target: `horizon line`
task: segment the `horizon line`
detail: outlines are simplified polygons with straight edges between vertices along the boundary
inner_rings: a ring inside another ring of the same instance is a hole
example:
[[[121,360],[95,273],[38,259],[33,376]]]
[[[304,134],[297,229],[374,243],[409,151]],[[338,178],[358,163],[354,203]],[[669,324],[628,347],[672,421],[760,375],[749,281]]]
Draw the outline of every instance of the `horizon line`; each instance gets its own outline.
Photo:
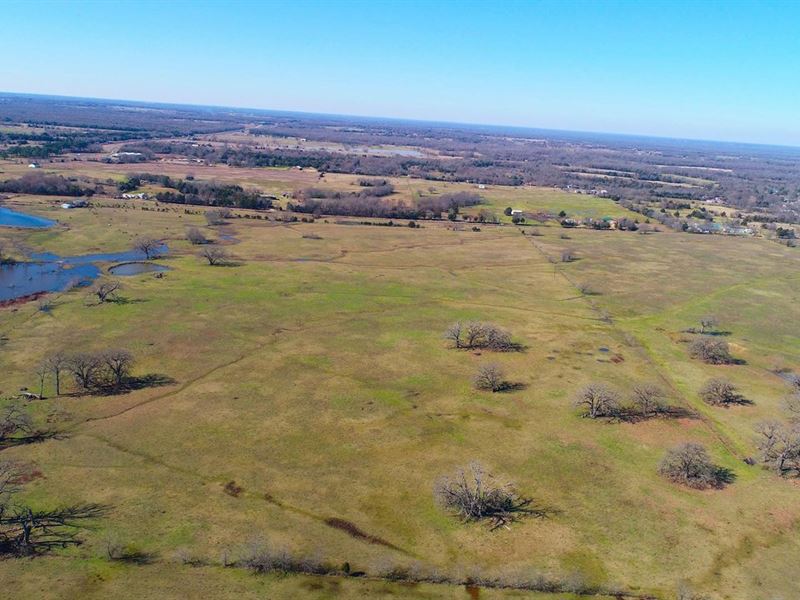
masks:
[[[0,96],[11,96],[52,98],[70,100],[86,100],[113,103],[125,103],[183,108],[226,109],[240,111],[258,111],[276,114],[299,115],[382,121],[390,121],[443,126],[528,130],[532,132],[546,132],[560,134],[599,136],[680,142],[751,146],[765,148],[800,149],[800,144],[784,144],[733,140],[720,140],[639,133],[626,133],[606,131],[594,131],[538,127],[530,125],[513,125],[509,124],[445,121],[421,118],[362,115],[294,110],[211,104],[202,104],[148,100],[69,95],[6,91],[0,90]]]

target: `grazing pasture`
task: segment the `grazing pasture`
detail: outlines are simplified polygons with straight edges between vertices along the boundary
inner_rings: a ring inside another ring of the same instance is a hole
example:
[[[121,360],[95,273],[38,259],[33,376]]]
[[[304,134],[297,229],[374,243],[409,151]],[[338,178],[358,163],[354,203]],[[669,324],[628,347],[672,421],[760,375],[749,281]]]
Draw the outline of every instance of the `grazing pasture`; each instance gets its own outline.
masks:
[[[800,556],[797,533],[800,514],[796,484],[743,461],[755,453],[753,425],[777,416],[788,386],[775,370],[799,368],[798,253],[764,240],[617,231],[565,230],[553,224],[521,229],[508,224],[472,230],[443,221],[424,221],[421,228],[339,225],[332,219],[290,223],[233,217],[220,226],[208,226],[199,208],[97,198],[92,209],[55,210],[52,198],[15,196],[7,204],[60,222],[44,232],[0,231],[0,238],[61,255],[124,250],[144,235],[162,240],[170,247],[162,278],[149,273],[125,278],[118,303],[88,304],[86,288],[56,294],[47,312],[33,302],[0,309],[2,396],[36,386],[36,366],[52,352],[124,347],[136,357],[135,374],[160,383],[116,394],[55,394],[48,382],[44,400],[29,401],[34,417],[59,429],[57,438],[3,449],[0,458],[33,464],[43,474],[26,484],[22,495],[32,505],[91,502],[111,507],[83,536],[85,543],[33,561],[0,560],[0,577],[25,595],[111,597],[123,590],[141,595],[228,597],[305,594],[309,597],[469,597],[464,588],[445,584],[400,584],[372,578],[253,575],[234,565],[258,542],[375,576],[394,570],[421,569],[454,581],[499,578],[508,584],[541,575],[565,593],[528,595],[532,598],[570,598],[575,590],[623,591],[634,597],[673,598],[681,581],[714,598],[757,598],[764,588],[788,598],[800,594],[797,579],[787,576]],[[475,460],[543,511],[492,530],[479,520],[466,523],[435,502],[436,481]],[[656,382],[682,415],[637,420],[581,418],[572,401],[580,388],[599,381],[628,396],[636,383]],[[609,200],[546,189],[490,187],[479,191],[500,217],[505,206],[599,217],[629,214]],[[722,489],[697,490],[677,485],[658,474],[666,450],[688,441],[704,444],[715,464],[730,471],[732,481]],[[455,321],[488,321],[511,333],[515,351],[455,348],[443,335]],[[688,346],[707,313],[718,317],[714,334],[724,338],[739,364],[709,365],[689,357]],[[703,403],[698,390],[711,377],[728,377],[753,404],[721,408]],[[239,169],[235,180],[278,192],[305,184],[285,170]],[[230,254],[230,264],[211,266],[185,237],[194,226]],[[474,372],[489,361],[500,366],[510,385],[493,393],[474,388]],[[432,186],[440,193],[475,186],[392,179],[404,199]],[[155,165],[93,165],[107,178]],[[142,565],[111,559],[110,546],[131,547]],[[355,176],[325,175],[325,185],[351,189]],[[524,592],[480,589],[480,597],[521,597]],[[214,166],[214,178],[227,178],[227,169]],[[576,260],[559,260],[568,247]],[[47,592],[54,576],[64,584]]]

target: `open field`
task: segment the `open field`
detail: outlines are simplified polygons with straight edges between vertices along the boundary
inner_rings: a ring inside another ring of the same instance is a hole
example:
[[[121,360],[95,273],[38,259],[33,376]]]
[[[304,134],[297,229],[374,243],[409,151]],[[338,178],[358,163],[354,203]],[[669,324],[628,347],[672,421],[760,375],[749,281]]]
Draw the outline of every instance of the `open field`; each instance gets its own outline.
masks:
[[[253,540],[370,572],[417,564],[459,577],[540,573],[554,580],[671,598],[680,579],[716,599],[793,597],[800,594],[797,579],[787,576],[800,556],[798,486],[741,460],[754,453],[752,425],[775,416],[787,386],[771,370],[797,367],[800,328],[798,252],[763,240],[580,230],[544,226],[536,238],[508,225],[456,232],[446,222],[424,222],[420,229],[336,225],[324,222],[287,224],[232,218],[223,228],[238,266],[209,267],[183,237],[187,226],[201,226],[212,239],[221,236],[199,216],[167,204],[165,212],[143,211],[145,204],[98,199],[91,210],[61,211],[52,198],[16,196],[7,205],[61,221],[52,231],[0,231],[0,238],[63,255],[126,249],[141,234],[162,238],[171,246],[166,277],[136,276],[123,279],[125,302],[88,307],[83,289],[57,295],[51,313],[38,311],[35,302],[0,310],[2,394],[35,387],[35,366],[53,350],[128,348],[137,358],[135,373],[164,375],[175,382],[112,396],[68,395],[31,403],[38,419],[54,418],[64,438],[2,450],[2,457],[33,463],[43,474],[25,487],[24,498],[37,506],[93,501],[113,507],[83,536],[87,543],[34,561],[0,561],[0,578],[44,597],[111,597],[134,589],[143,598],[157,588],[161,597],[293,597],[470,597],[462,587],[395,584],[357,579],[257,576],[219,566],[223,556],[236,560]],[[527,519],[493,532],[481,524],[462,525],[435,505],[432,492],[436,479],[475,459],[552,511],[546,519]],[[627,390],[638,381],[659,381],[674,404],[698,410],[701,417],[614,424],[581,419],[569,405],[576,390],[594,380]],[[656,466],[667,448],[688,440],[705,443],[717,463],[732,470],[736,480],[723,490],[699,491],[682,488],[659,477]],[[506,206],[593,216],[629,214],[610,200],[540,188],[489,186],[482,192],[498,216]],[[441,337],[446,326],[458,320],[490,320],[512,331],[525,350],[503,354],[454,350]],[[716,314],[741,365],[709,366],[688,359],[684,331],[706,313]],[[192,168],[195,175],[285,191],[317,175],[307,171],[214,167],[213,176]],[[704,379],[721,373],[735,381],[755,404],[726,409],[707,407],[696,396]],[[130,171],[187,172],[167,164],[129,165],[69,163],[46,165],[95,177],[119,177]],[[516,389],[495,394],[473,390],[471,376],[486,361],[500,362]],[[133,566],[108,561],[108,542],[128,544],[153,555],[152,564]],[[441,192],[475,187],[402,178],[392,180],[403,198],[433,186]],[[567,598],[563,596],[480,590],[480,597]],[[325,175],[325,186],[351,189],[356,176]],[[210,566],[177,565],[177,552],[189,553]],[[557,259],[564,248],[573,248],[580,260],[564,264]],[[54,573],[63,584],[58,591],[43,592]],[[235,495],[225,491],[229,481],[242,489]]]

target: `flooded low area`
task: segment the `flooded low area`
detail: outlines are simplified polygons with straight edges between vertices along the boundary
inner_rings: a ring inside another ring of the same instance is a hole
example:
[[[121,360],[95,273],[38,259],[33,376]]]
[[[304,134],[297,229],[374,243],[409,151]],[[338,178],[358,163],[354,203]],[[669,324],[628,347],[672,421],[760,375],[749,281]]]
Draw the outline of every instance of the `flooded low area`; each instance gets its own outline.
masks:
[[[146,255],[136,249],[122,252],[93,254],[68,257],[63,257],[50,253],[34,253],[29,256],[31,262],[22,262],[0,265],[0,304],[42,293],[61,291],[74,286],[88,285],[102,273],[96,263],[107,262],[124,263],[116,266],[123,267],[129,264],[150,266],[137,272],[147,272],[167,270],[167,267],[145,262]],[[115,275],[136,275],[136,272],[128,272],[110,271]],[[162,244],[158,251],[159,255],[166,254],[168,247]],[[136,267],[129,268],[135,271]]]
[[[36,228],[34,229],[48,228],[54,226],[56,222],[48,219],[16,211],[0,206],[0,226],[23,228]]]
[[[109,269],[109,273],[118,276],[132,276],[146,273],[161,272],[168,271],[169,267],[155,263],[145,262],[128,262],[112,266]]]

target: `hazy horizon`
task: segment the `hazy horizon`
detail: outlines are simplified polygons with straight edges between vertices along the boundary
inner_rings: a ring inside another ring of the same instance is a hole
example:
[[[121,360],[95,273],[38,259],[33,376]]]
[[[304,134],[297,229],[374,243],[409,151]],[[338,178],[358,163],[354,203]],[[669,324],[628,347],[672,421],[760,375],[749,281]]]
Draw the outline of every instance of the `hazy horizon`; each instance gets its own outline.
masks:
[[[729,145],[737,145],[774,148],[800,149],[800,144],[788,144],[712,139],[692,137],[678,137],[609,131],[594,131],[571,129],[556,129],[531,125],[514,125],[503,123],[483,123],[435,120],[400,117],[389,115],[365,115],[338,113],[312,112],[308,111],[277,109],[266,107],[184,103],[147,99],[95,97],[0,90],[0,97],[5,96],[32,97],[110,103],[140,104],[147,106],[168,106],[178,108],[206,108],[232,110],[244,112],[255,111],[272,114],[300,115],[314,117],[322,117],[346,120],[371,120],[457,128],[492,129],[498,131],[514,131],[536,133],[566,134],[574,137],[593,136],[640,140],[652,140]]]

